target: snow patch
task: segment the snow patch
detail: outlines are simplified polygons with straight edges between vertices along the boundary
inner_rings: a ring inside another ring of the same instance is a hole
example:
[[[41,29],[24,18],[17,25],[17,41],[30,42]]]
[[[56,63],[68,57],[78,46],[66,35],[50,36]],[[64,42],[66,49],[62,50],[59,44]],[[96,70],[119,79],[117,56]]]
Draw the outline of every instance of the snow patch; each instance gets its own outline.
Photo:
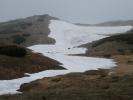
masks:
[[[48,36],[55,39],[56,41],[56,45],[59,46],[57,45],[62,46],[64,46],[64,48],[68,47],[72,47],[76,46],[90,42],[104,38],[111,34],[122,33],[127,31],[131,29],[133,27],[129,26],[125,26],[111,27],[87,27],[79,26],[65,22],[56,20],[51,20],[51,23],[49,27],[51,31],[51,34]]]

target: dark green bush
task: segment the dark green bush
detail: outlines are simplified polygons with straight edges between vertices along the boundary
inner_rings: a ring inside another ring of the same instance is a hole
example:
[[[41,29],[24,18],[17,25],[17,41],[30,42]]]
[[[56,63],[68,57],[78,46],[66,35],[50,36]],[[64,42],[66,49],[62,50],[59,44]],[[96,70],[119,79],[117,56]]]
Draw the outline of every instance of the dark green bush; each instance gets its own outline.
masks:
[[[118,49],[119,54],[121,55],[125,55],[125,50],[123,49]]]
[[[23,37],[29,37],[31,35],[27,33],[28,34],[22,34]]]
[[[13,43],[20,44],[26,41],[26,40],[23,36],[17,35],[16,34],[13,38]]]
[[[110,58],[112,56],[109,54],[104,55],[105,58]]]
[[[125,51],[122,49],[118,49],[118,53],[119,52],[123,53]]]
[[[25,48],[20,47],[12,45],[7,45],[9,46],[0,46],[0,53],[1,55],[5,55],[15,57],[24,57],[25,56],[27,52]]]

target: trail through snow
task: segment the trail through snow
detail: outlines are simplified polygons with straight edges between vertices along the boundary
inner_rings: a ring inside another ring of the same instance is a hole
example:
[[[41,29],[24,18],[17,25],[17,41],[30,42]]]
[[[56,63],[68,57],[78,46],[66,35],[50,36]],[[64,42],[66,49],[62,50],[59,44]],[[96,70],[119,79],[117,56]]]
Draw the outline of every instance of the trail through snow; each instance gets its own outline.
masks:
[[[61,21],[55,20],[51,20],[49,27],[51,31],[49,37],[53,38],[56,40],[56,44],[54,45],[35,45],[28,48],[32,49],[34,52],[38,52],[43,54],[62,63],[62,66],[67,69],[65,70],[48,70],[33,74],[28,74],[31,76],[12,80],[1,80],[0,83],[0,94],[10,94],[19,93],[17,90],[19,89],[21,84],[26,83],[28,83],[32,81],[46,77],[52,77],[57,75],[61,75],[73,72],[83,72],[89,70],[100,68],[110,68],[115,66],[115,62],[112,62],[114,61],[110,59],[98,58],[89,57],[75,56],[70,56],[67,54],[79,54],[87,52],[85,48],[77,48],[77,46],[90,42],[104,38],[111,34],[113,34],[125,32],[131,29],[133,27],[128,26],[112,27],[86,27],[76,26],[76,25]]]

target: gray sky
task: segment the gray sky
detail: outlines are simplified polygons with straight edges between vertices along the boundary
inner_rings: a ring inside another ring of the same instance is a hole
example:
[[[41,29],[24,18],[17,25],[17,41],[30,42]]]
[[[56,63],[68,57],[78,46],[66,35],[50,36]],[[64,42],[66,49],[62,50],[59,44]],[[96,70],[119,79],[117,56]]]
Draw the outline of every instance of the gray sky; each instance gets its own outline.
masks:
[[[12,19],[21,18],[34,15],[49,14],[52,16],[54,16],[70,22],[83,23],[96,23],[111,20],[122,20],[133,19],[133,0],[0,0],[0,21],[4,21]]]

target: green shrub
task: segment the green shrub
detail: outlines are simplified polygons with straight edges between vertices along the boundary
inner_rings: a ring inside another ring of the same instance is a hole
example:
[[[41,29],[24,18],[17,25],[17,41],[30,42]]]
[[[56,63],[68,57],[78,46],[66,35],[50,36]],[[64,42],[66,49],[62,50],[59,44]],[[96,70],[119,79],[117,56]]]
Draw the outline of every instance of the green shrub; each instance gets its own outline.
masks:
[[[27,52],[25,48],[20,47],[12,45],[7,45],[9,46],[0,46],[0,53],[1,55],[5,55],[15,57],[24,57],[25,56]]]
[[[112,56],[109,54],[104,55],[105,58],[110,58]]]
[[[26,40],[23,36],[17,35],[16,34],[13,38],[13,43],[20,44],[26,41]]]
[[[125,50],[123,49],[118,49],[119,54],[121,55],[125,55]]]
[[[27,33],[28,34],[22,34],[23,37],[29,37],[31,35]]]

